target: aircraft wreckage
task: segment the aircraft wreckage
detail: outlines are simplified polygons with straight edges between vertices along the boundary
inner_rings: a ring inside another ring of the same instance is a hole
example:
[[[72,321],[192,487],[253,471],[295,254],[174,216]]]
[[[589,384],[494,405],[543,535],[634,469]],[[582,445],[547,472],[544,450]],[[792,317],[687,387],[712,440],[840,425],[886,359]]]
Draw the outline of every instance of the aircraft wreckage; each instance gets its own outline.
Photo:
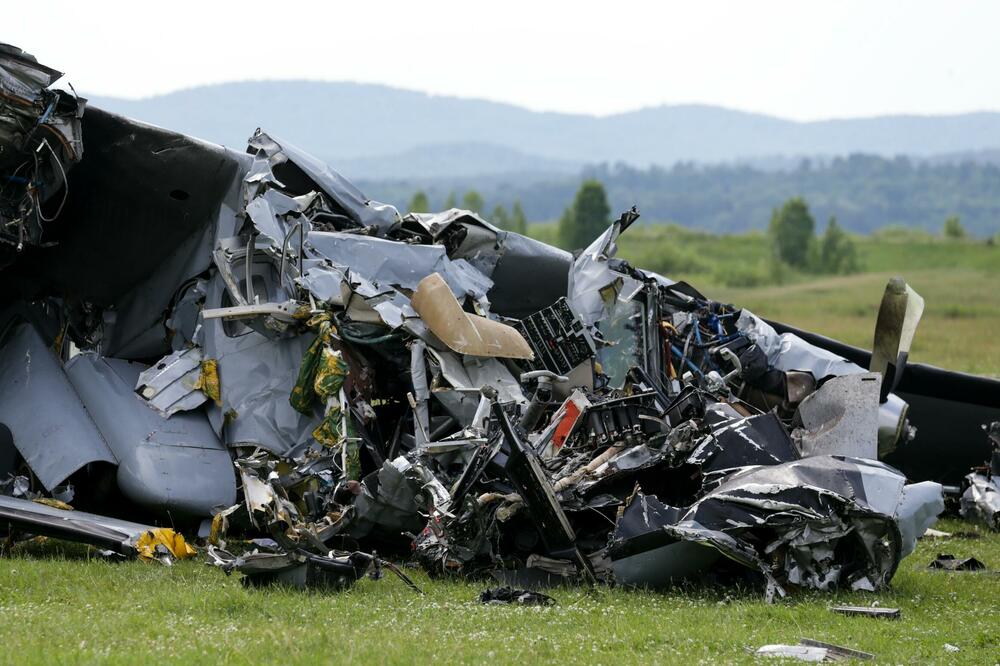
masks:
[[[110,553],[168,560],[195,552],[169,525],[206,540],[210,561],[251,581],[346,587],[371,569],[398,568],[374,554],[413,558],[434,576],[490,576],[521,586],[562,580],[657,587],[706,572],[754,578],[774,597],[796,587],[879,589],[944,507],[942,492],[991,455],[980,425],[1000,419],[1000,382],[906,362],[924,301],[900,279],[888,283],[869,352],[777,323],[615,258],[616,240],[639,216],[632,208],[578,256],[494,226],[468,210],[405,214],[369,199],[341,175],[295,147],[258,129],[243,153],[113,115],[51,85],[61,75],[16,48],[0,45],[0,521],[11,534],[43,534],[90,543]],[[993,477],[986,471],[972,478],[964,508],[986,512],[997,497]],[[226,551],[240,536],[248,552]]]

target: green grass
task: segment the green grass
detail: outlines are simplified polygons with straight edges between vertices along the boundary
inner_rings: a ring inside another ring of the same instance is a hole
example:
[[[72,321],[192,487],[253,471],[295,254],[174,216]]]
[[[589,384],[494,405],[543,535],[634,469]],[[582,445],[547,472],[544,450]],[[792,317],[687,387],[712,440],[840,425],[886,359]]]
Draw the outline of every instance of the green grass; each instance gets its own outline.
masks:
[[[949,269],[933,268],[898,272],[925,298],[925,311],[911,350],[910,360],[929,363],[950,369],[992,376],[1000,376],[1000,298],[1000,274],[976,269]],[[775,287],[749,288],[707,288],[707,296],[749,308],[759,315],[781,321],[862,347],[871,348],[877,311],[886,282],[895,273],[885,272],[826,278],[809,282]]]
[[[797,594],[772,606],[762,602],[758,592],[702,587],[657,593],[614,589],[555,589],[558,606],[547,608],[489,607],[475,601],[483,585],[429,580],[418,572],[413,576],[427,593],[419,597],[391,576],[381,581],[365,580],[348,592],[323,594],[280,589],[246,590],[237,579],[196,561],[181,562],[170,568],[138,562],[114,564],[88,559],[86,548],[55,544],[21,546],[0,562],[0,661],[19,664],[106,663],[497,663],[729,663],[754,661],[748,651],[769,643],[796,643],[802,636],[873,652],[882,663],[995,663],[1000,645],[1000,577],[993,573],[942,573],[925,568],[938,552],[977,557],[994,570],[1000,568],[1000,534],[981,534],[980,538],[922,540],[916,553],[903,561],[890,589],[877,593]],[[830,604],[872,605],[902,608],[901,621],[841,617],[826,610]],[[968,524],[945,520],[939,527],[948,530],[975,530]],[[944,651],[945,642],[960,647],[959,654]]]

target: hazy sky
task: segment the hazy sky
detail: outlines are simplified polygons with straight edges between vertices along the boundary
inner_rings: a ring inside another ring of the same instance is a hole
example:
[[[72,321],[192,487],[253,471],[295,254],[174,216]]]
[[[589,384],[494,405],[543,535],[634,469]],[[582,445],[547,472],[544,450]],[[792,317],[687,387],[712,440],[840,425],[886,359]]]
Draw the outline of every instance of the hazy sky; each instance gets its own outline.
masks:
[[[43,62],[65,72],[78,91],[104,95],[142,97],[206,83],[252,79],[304,79],[374,82],[435,93],[504,101],[535,109],[604,114],[662,104],[709,103],[803,120],[891,113],[942,113],[1000,109],[1000,2],[848,1],[733,1],[634,2],[621,0],[557,2],[509,0],[491,3],[470,1],[242,2],[98,2],[33,0],[5,6],[0,38],[34,54]]]

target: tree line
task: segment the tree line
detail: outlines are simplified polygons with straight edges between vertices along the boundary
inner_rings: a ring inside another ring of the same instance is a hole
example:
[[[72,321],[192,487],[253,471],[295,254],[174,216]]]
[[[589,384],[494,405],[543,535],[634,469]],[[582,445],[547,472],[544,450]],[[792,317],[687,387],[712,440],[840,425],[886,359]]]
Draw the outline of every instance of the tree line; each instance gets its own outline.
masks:
[[[772,211],[768,228],[768,237],[772,250],[771,273],[780,273],[786,266],[802,273],[845,274],[857,272],[862,269],[854,241],[833,216],[829,217],[822,235],[817,233],[817,222],[804,197],[794,196]],[[564,250],[577,251],[586,247],[612,223],[612,210],[604,184],[595,179],[588,179],[581,184],[572,200],[559,217],[555,240]],[[460,203],[454,193],[450,193],[445,202],[445,209],[460,207],[477,213],[500,228],[527,234],[527,221],[519,201],[515,201],[510,213],[500,204],[495,205],[490,215],[484,214],[485,200],[477,190],[469,190],[464,193]],[[951,214],[940,227],[942,237],[951,240],[964,240],[968,235],[959,217]],[[417,191],[410,200],[410,211],[422,213],[429,211],[429,200],[425,192]]]
[[[418,188],[425,193],[433,209],[438,210],[450,192],[474,189],[492,206],[500,205],[509,210],[516,199],[532,222],[558,220],[583,180],[596,179],[604,185],[612,211],[623,210],[637,203],[645,223],[668,221],[714,233],[736,233],[767,228],[774,205],[799,195],[809,202],[812,213],[822,221],[834,216],[845,231],[867,234],[890,224],[936,232],[945,218],[957,214],[969,236],[988,237],[1000,230],[1000,166],[970,162],[938,164],[913,160],[903,157],[890,159],[868,155],[853,155],[821,162],[802,160],[794,170],[770,171],[748,166],[678,164],[669,168],[655,166],[642,169],[621,164],[587,167],[579,177],[555,175],[547,178],[511,175],[481,177],[463,182],[451,180],[405,181],[367,181],[361,188],[376,199],[404,205]]]

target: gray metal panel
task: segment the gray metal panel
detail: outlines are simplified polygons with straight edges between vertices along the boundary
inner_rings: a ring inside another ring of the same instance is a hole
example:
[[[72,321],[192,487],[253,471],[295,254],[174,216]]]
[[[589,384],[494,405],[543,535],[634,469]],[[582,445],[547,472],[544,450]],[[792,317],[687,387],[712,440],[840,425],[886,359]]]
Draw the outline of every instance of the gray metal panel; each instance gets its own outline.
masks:
[[[29,500],[4,496],[0,495],[0,516],[13,524],[26,526],[39,533],[38,526],[45,525],[51,533],[61,538],[98,544],[102,546],[111,546],[134,543],[143,533],[154,527],[76,510],[59,509]]]
[[[214,508],[231,506],[236,500],[235,472],[229,453],[216,436],[203,412],[184,412],[165,418],[149,407],[132,391],[136,381],[146,366],[117,359],[106,359],[92,353],[81,353],[69,361],[66,373],[90,414],[119,461],[118,482],[125,495],[136,502],[164,514],[195,516],[209,516]]]
[[[308,242],[319,255],[329,259],[337,266],[346,266],[358,274],[382,287],[395,286],[413,290],[422,279],[435,272],[440,273],[458,299],[469,293],[476,298],[483,297],[493,286],[493,282],[462,258],[452,262],[446,255],[444,246],[434,245],[411,245],[381,238],[336,232],[314,232],[309,233]]]
[[[57,358],[29,323],[14,324],[0,344],[0,375],[4,380],[0,385],[0,421],[11,431],[14,445],[46,489],[50,491],[83,466],[93,462],[117,463],[116,459],[70,383]]]
[[[797,410],[805,430],[797,431],[801,434],[800,443],[802,456],[819,455],[843,455],[862,458],[876,459],[878,451],[879,405],[879,392],[883,378],[877,373],[860,373],[831,378],[816,391],[805,398]]]
[[[229,336],[221,319],[204,320],[203,326],[205,341],[204,356],[218,360],[223,405],[210,407],[210,415],[214,426],[228,446],[259,446],[278,455],[286,455],[293,447],[313,444],[312,432],[322,419],[322,412],[319,408],[311,417],[298,413],[288,401],[296,381],[301,361],[313,338],[308,335],[272,340],[252,330]],[[225,287],[220,276],[216,274],[210,286],[206,307],[219,307]],[[224,415],[228,412],[232,419],[223,427]]]
[[[343,208],[351,217],[364,226],[377,226],[383,233],[399,221],[400,217],[395,208],[389,205],[369,200],[356,186],[326,164],[298,148],[278,138],[262,133],[250,139],[250,146],[263,149],[273,166],[286,160],[296,166],[320,188]],[[284,156],[277,156],[278,151]]]

